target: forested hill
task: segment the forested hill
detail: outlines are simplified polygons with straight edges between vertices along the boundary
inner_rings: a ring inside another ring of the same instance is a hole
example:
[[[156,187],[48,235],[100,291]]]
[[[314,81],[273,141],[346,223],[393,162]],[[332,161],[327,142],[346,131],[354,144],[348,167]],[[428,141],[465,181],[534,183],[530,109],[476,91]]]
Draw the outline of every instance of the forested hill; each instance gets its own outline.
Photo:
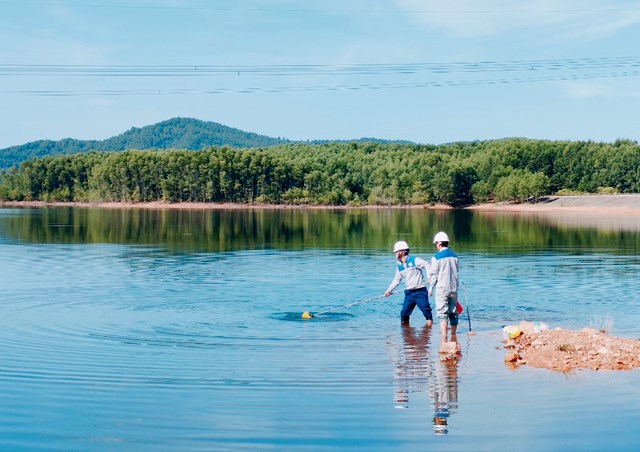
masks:
[[[169,120],[140,128],[132,128],[120,135],[103,140],[79,140],[69,138],[57,141],[47,140],[42,140],[8,148],[0,149],[0,168],[7,168],[13,166],[17,166],[20,162],[37,157],[64,155],[94,151],[121,151],[131,149],[143,150],[150,149],[166,149],[199,150],[214,146],[228,146],[241,148],[264,147],[290,143],[289,140],[270,137],[233,128],[214,122],[210,122],[189,118],[174,118]]]
[[[132,128],[120,135],[103,140],[80,140],[69,138],[57,141],[41,140],[7,148],[0,149],[0,170],[19,165],[23,161],[39,157],[85,153],[93,151],[107,151],[175,149],[180,150],[201,150],[216,146],[229,146],[235,148],[247,148],[268,147],[286,144],[301,143],[282,138],[275,138],[230,127],[217,123],[188,118],[174,118],[169,120],[140,128]],[[317,140],[306,142],[308,144],[318,144],[336,142],[357,142],[413,144],[409,141],[398,140],[394,141],[372,138],[362,138],[354,140]]]

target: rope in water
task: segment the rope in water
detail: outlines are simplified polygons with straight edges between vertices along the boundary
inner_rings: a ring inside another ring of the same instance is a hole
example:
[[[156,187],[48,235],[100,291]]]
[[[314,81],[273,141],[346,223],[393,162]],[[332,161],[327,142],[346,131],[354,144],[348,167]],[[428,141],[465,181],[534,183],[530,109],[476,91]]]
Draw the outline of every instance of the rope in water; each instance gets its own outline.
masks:
[[[369,298],[351,303],[341,306],[340,306],[330,309],[314,314],[310,316],[314,317],[332,312],[345,308],[356,305],[371,301],[382,298],[386,295],[383,294],[381,295],[380,295]],[[390,293],[394,295],[395,292]]]

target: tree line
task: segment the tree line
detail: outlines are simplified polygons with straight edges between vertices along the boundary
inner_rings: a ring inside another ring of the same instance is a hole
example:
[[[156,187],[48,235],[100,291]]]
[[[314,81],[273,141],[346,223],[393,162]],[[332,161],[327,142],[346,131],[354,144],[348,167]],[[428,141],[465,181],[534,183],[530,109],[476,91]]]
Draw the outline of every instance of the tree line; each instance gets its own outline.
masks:
[[[621,140],[612,143],[507,139],[435,145],[361,142],[312,144],[299,143],[260,148],[215,147],[199,151],[177,150],[157,150],[113,152],[98,152],[38,158],[26,161],[0,175],[0,200],[72,201],[83,202],[109,201],[132,202],[164,201],[169,202],[214,202],[317,205],[395,205],[441,203],[457,206],[494,200],[501,201],[524,201],[555,193],[623,193],[640,192],[640,146],[635,141]]]

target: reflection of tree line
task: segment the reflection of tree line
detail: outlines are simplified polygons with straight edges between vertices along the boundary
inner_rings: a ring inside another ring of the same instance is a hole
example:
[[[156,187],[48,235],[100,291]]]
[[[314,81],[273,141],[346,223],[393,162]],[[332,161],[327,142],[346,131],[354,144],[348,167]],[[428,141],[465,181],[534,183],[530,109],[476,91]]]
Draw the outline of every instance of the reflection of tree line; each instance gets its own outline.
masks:
[[[386,251],[393,237],[404,236],[411,237],[418,253],[422,247],[431,251],[430,234],[438,230],[451,230],[461,251],[475,250],[502,253],[527,252],[533,249],[566,248],[602,248],[638,251],[640,244],[640,231],[604,232],[593,229],[557,227],[545,219],[523,215],[487,215],[465,210],[437,211],[418,209],[362,209],[340,210],[255,209],[213,210],[61,208],[23,209],[0,217],[0,234],[9,239],[38,243],[111,243],[157,245],[206,251],[225,251],[237,249],[262,249],[339,248]]]
[[[458,407],[458,359],[440,360],[433,362],[430,357],[430,338],[432,331],[431,327],[414,328],[407,323],[402,323],[402,345],[398,346],[391,341],[388,344],[394,366],[394,406],[400,409],[409,408],[411,396],[427,391],[431,406],[431,416],[434,434],[447,434],[450,415],[454,414]]]

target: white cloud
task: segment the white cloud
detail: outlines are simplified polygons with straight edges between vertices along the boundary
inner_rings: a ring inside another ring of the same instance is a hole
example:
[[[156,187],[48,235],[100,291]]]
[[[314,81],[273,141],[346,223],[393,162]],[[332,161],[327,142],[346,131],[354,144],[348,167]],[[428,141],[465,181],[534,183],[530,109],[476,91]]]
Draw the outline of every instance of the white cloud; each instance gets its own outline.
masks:
[[[398,7],[418,23],[459,37],[488,36],[508,31],[519,30],[530,30],[551,27],[550,33],[567,36],[572,39],[578,37],[594,39],[610,35],[624,28],[640,23],[640,1],[623,2],[611,0],[532,0],[528,1],[498,0],[395,0]]]
[[[584,99],[600,97],[607,97],[613,95],[611,87],[602,83],[590,82],[562,82],[560,85],[570,97]]]

